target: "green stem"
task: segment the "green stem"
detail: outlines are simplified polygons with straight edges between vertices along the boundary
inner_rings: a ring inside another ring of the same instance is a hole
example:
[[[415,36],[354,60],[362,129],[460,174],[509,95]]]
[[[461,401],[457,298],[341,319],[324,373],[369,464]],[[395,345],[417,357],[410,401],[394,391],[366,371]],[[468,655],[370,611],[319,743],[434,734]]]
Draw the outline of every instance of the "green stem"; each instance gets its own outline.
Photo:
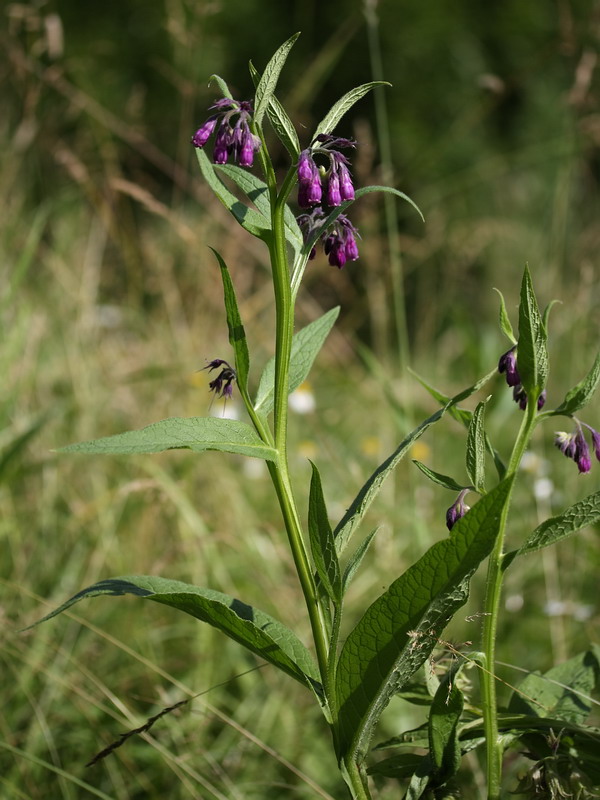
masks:
[[[495,666],[495,648],[503,575],[503,554],[505,533],[512,488],[502,509],[498,535],[489,561],[486,585],[485,612],[483,627],[483,650],[485,654],[485,669],[481,671],[482,703],[486,744],[488,800],[499,800],[500,791],[503,749],[498,730]],[[507,475],[511,475],[517,470],[537,420],[537,398],[531,398],[528,403],[507,469]]]
[[[358,766],[352,758],[348,758],[344,763],[345,770],[343,771],[345,780],[351,791],[353,800],[371,800],[369,790]]]
[[[285,239],[284,214],[287,198],[295,180],[295,171],[292,167],[288,172],[280,192],[275,197],[271,190],[271,212],[272,234],[270,249],[276,309],[276,338],[274,404],[274,442],[278,455],[277,462],[268,466],[278,498],[296,568],[308,611],[320,672],[324,685],[327,685],[328,667],[328,653],[326,627],[321,614],[316,586],[302,534],[302,530],[292,490],[287,459],[287,434],[289,371],[294,323],[294,304],[291,291]]]

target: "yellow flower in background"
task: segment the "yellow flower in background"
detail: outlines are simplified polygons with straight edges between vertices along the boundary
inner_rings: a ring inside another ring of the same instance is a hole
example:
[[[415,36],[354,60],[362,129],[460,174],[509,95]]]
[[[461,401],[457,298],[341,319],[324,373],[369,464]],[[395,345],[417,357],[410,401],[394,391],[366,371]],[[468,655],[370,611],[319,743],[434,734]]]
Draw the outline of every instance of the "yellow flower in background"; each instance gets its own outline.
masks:
[[[431,449],[426,443],[419,440],[420,441],[415,442],[410,449],[410,456],[415,459],[419,461],[424,461],[428,459],[431,455]]]
[[[316,444],[313,440],[303,440],[298,443],[297,453],[302,457],[309,459],[314,459],[318,454],[318,448]]]
[[[371,436],[365,437],[360,441],[360,448],[362,453],[367,456],[376,456],[379,454],[381,447],[381,441],[379,437],[375,436]]]

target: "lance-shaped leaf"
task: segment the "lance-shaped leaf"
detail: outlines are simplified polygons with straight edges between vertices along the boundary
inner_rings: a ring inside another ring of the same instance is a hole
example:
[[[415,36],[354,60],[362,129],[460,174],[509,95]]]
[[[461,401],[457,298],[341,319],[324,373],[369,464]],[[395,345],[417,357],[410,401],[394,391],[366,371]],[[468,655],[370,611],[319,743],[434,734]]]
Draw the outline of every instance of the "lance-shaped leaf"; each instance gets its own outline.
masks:
[[[350,559],[345,569],[342,584],[342,592],[345,593],[352,579],[360,566],[365,555],[370,545],[379,529],[377,526],[374,530],[369,533],[357,548]]]
[[[595,361],[590,371],[583,380],[570,390],[566,395],[562,403],[555,409],[554,414],[567,415],[572,415],[587,404],[596,390],[600,382],[600,352],[596,357]]]
[[[519,337],[517,355],[517,365],[522,384],[528,396],[537,398],[546,385],[548,372],[547,335],[540,313],[535,295],[529,270],[526,265],[524,272],[521,289],[519,312]]]
[[[277,50],[268,63],[260,79],[256,90],[254,112],[254,120],[257,125],[261,125],[263,117],[267,110],[273,96],[281,70],[283,67],[291,49],[300,34],[301,33],[297,33],[292,36],[281,46]]]
[[[311,550],[317,573],[322,582],[329,597],[335,605],[340,605],[342,598],[342,583],[340,569],[332,530],[328,518],[319,471],[315,464],[311,461],[312,473],[309,498],[308,523]]]
[[[276,134],[288,151],[294,160],[298,158],[300,151],[300,145],[296,131],[292,122],[284,108],[276,97],[272,95],[267,108],[267,115],[272,126]],[[260,75],[251,61],[249,64],[250,74],[256,88],[260,81]]]
[[[471,488],[468,486],[460,485],[450,477],[434,471],[429,468],[421,462],[413,458],[413,463],[432,481],[437,484],[442,486],[447,489],[454,491],[461,491],[466,488]]]
[[[485,438],[486,448],[493,458],[496,469],[500,480],[504,479],[506,472],[506,468],[499,454],[494,448],[488,435],[486,433]],[[444,405],[449,402],[450,398],[436,389],[427,382],[413,370],[409,368],[409,370],[419,382],[440,404]],[[468,429],[473,415],[471,411],[453,406],[447,411],[451,416]],[[496,368],[480,381],[479,389],[492,378],[499,373]]]
[[[394,195],[406,201],[416,210],[420,217],[424,220],[423,214],[415,202],[406,194],[394,188],[385,186],[374,185],[357,189],[355,193],[355,199],[342,202],[340,205],[332,209],[319,227],[311,233],[310,237],[306,241],[302,249],[302,256],[307,257],[324,231],[343,213],[357,200],[363,196],[375,192],[381,192]]]
[[[437,422],[456,405],[480,389],[494,373],[490,373],[467,389],[448,399],[444,406],[421,423],[412,431],[405,438],[391,455],[378,466],[361,489],[336,527],[334,531],[338,553],[341,553],[348,543],[352,535],[359,525],[366,512],[379,492],[384,482],[411,447],[429,427]]]
[[[170,418],[152,424],[141,429],[70,445],[59,449],[60,453],[82,453],[100,455],[120,455],[156,453],[173,449],[187,449],[199,452],[209,450],[214,450],[270,460],[275,460],[277,454],[274,449],[265,445],[251,427],[243,422],[221,418],[193,418]]]
[[[496,291],[500,298],[499,323],[501,329],[514,346],[517,344],[517,340],[515,339],[513,329],[507,311],[503,295],[501,291],[494,287],[494,291]]]
[[[464,698],[462,693],[455,683],[455,679],[458,673],[458,669],[451,669],[442,679],[434,697],[431,707],[428,724],[430,755],[436,771],[436,784],[442,784],[458,772],[461,759],[461,748],[459,738],[459,724],[464,705]]]
[[[359,762],[363,759],[376,724],[390,699],[426,660],[451,616],[465,603],[468,596],[467,580],[480,563],[491,551],[498,533],[502,511],[508,500],[514,476],[510,476],[481,499],[454,527],[452,536],[436,543],[370,606],[346,640],[338,661],[336,687],[339,712],[338,723],[339,756]]]
[[[216,83],[224,98],[233,99],[233,96],[227,84],[223,78],[216,74],[214,74],[209,78],[208,85],[209,86],[214,82]]]
[[[243,203],[228,189],[224,185],[217,175],[212,164],[203,149],[195,148],[196,155],[202,174],[216,196],[229,211],[240,225],[251,234],[266,241],[270,234],[270,223],[265,217]]]
[[[271,209],[267,185],[257,177],[248,171],[234,165],[216,165],[215,169],[233,180],[254,204],[264,218],[263,224],[267,228],[271,228]],[[302,233],[290,208],[286,205],[284,211],[284,222],[286,238],[290,243],[297,253],[303,246],[303,240]]]
[[[235,292],[227,266],[220,254],[212,247],[210,248],[217,258],[220,268],[224,292],[224,299],[229,335],[229,341],[234,352],[237,378],[237,382],[243,391],[247,391],[247,386],[249,370],[249,354],[245,331],[238,308]]]
[[[400,753],[382,760],[371,766],[367,769],[368,775],[382,775],[380,776],[395,778],[399,780],[411,777],[415,771],[419,768],[423,759],[428,757],[412,753]]]
[[[131,575],[112,578],[101,581],[79,592],[36,624],[49,620],[84,599],[104,595],[118,596],[131,594],[175,608],[217,628],[248,649],[320,694],[318,669],[310,653],[293,632],[280,622],[264,612],[223,593],[174,580],[144,575]]]
[[[351,90],[338,100],[323,119],[319,123],[316,127],[314,132],[313,139],[319,134],[328,134],[332,132],[342,118],[354,104],[374,88],[378,86],[388,86],[392,85],[385,81],[374,81],[359,86]]]
[[[600,521],[600,490],[569,507],[561,514],[546,520],[532,532],[520,549],[506,555],[505,559],[509,564],[515,556],[533,552],[556,543],[568,537],[579,530]]]
[[[484,420],[486,400],[479,403],[473,413],[468,430],[466,450],[466,467],[468,475],[478,493],[485,493],[485,453],[486,449]]]
[[[288,392],[292,392],[306,379],[314,361],[332,327],[339,313],[339,307],[335,307],[316,320],[310,323],[293,336],[290,363]],[[259,383],[255,405],[255,410],[264,415],[270,413],[273,408],[274,394],[275,359],[271,358],[265,367]]]

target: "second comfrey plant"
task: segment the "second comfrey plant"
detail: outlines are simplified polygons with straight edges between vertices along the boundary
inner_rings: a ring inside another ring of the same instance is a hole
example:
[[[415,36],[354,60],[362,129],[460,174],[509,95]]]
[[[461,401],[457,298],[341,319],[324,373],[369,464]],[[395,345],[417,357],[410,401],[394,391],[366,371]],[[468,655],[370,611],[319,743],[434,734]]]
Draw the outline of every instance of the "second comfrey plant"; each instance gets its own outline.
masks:
[[[528,270],[524,275],[514,370],[526,395],[523,423],[507,465],[491,447],[484,425],[485,401],[472,413],[458,406],[492,379],[496,369],[453,398],[433,391],[441,407],[409,433],[368,478],[337,525],[331,526],[319,469],[313,463],[307,521],[303,521],[295,501],[294,480],[288,461],[288,395],[304,381],[340,310],[332,309],[300,330],[295,329],[295,301],[306,269],[321,243],[331,265],[340,268],[359,259],[358,232],[347,213],[353,203],[371,191],[389,192],[418,207],[400,191],[380,186],[355,187],[350,156],[358,144],[335,133],[348,109],[379,84],[371,82],[349,91],[324,115],[304,148],[287,113],[275,95],[278,77],[297,36],[293,36],[279,48],[261,74],[250,64],[250,72],[256,88],[253,100],[236,100],[223,79],[212,75],[211,82],[221,93],[192,139],[202,175],[237,224],[265,244],[270,266],[276,315],[273,358],[265,365],[255,388],[247,339],[229,267],[218,252],[213,250],[221,273],[231,352],[207,353],[211,391],[226,399],[238,391],[247,413],[248,422],[215,417],[170,418],[130,432],[67,447],[64,452],[100,454],[154,453],[170,449],[213,450],[266,460],[310,622],[312,641],[308,647],[281,621],[222,592],[161,577],[130,575],[106,579],[78,593],[47,618],[90,596],[130,594],[175,608],[215,627],[297,681],[313,694],[330,728],[335,757],[353,799],[371,798],[366,759],[382,711],[430,656],[449,620],[468,599],[469,578],[491,553],[484,652],[486,675],[493,675],[495,629],[504,533],[517,466],[537,422],[558,412],[571,416],[591,396],[600,376],[600,367],[553,412],[540,411],[547,378],[546,320],[540,317]],[[418,438],[446,415],[453,415],[467,426],[467,486],[419,466],[430,478],[460,492],[446,519],[452,533],[441,538],[367,607],[354,628],[340,637],[345,594],[376,532],[364,534],[348,558],[347,548],[382,486]],[[441,737],[440,715],[431,708],[431,751],[412,776],[412,799],[448,782],[459,767],[447,754],[452,747],[460,762],[461,746],[455,743],[457,724]],[[493,680],[483,680],[482,724],[487,748],[491,798],[499,781],[497,721]],[[268,150],[271,135],[276,135],[289,154],[289,168],[279,181]],[[485,472],[486,450],[492,450],[498,480],[491,489]],[[463,500],[467,490],[481,494],[470,510]]]

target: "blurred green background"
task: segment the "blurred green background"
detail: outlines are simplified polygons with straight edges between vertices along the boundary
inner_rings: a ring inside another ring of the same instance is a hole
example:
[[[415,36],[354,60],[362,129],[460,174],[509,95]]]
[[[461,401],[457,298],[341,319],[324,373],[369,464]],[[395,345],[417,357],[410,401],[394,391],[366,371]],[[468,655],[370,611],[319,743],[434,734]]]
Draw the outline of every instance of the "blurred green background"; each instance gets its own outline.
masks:
[[[334,523],[372,470],[434,405],[402,365],[406,363],[451,394],[491,369],[508,345],[498,330],[496,286],[503,291],[514,323],[522,265],[529,263],[541,304],[560,299],[551,316],[549,407],[586,373],[597,351],[600,328],[600,113],[598,87],[600,4],[591,0],[452,2],[221,2],[106,0],[101,4],[42,1],[1,6],[0,216],[0,484],[2,701],[0,705],[0,796],[10,798],[212,798],[345,797],[318,711],[300,689],[211,629],[172,611],[134,600],[98,600],[29,633],[16,633],[78,589],[104,577],[135,572],[163,575],[220,589],[253,603],[307,634],[300,596],[266,473],[259,464],[217,454],[104,459],[61,457],[52,450],[66,443],[132,428],[169,416],[205,415],[210,405],[204,360],[228,355],[220,278],[207,244],[220,250],[233,274],[252,349],[255,379],[272,350],[273,312],[265,250],[241,231],[203,185],[189,141],[217,93],[206,85],[211,74],[222,74],[240,100],[251,95],[248,59],[261,69],[277,46],[297,30],[302,31],[281,77],[279,95],[307,145],[312,128],[335,100],[353,86],[383,74],[392,84],[382,96],[388,124],[378,132],[374,95],[354,106],[337,131],[360,142],[353,164],[357,185],[390,181],[415,199],[427,217],[424,226],[406,203],[393,212],[399,235],[388,237],[381,197],[370,195],[351,209],[362,236],[360,259],[339,273],[320,257],[309,265],[298,307],[299,320],[306,323],[339,302],[342,313],[306,388],[317,408],[291,417],[292,457],[302,509],[309,480],[308,457],[319,463]],[[506,611],[500,636],[501,680],[516,684],[523,669],[544,669],[597,641],[598,530],[588,530],[555,551],[516,564],[506,581]],[[445,535],[444,512],[455,498],[430,483],[407,461],[383,491],[366,524],[383,526],[350,595],[345,627],[430,544]],[[597,488],[600,463],[585,478],[553,448],[551,425],[537,432],[513,517],[510,540],[517,543],[537,522]],[[413,456],[463,481],[463,432],[449,420],[421,440]],[[500,450],[507,448],[520,418],[501,379],[491,386],[489,429]],[[98,751],[163,708],[195,693],[205,693],[91,769],[83,765]],[[463,620],[481,608],[481,588],[477,580],[469,606],[447,633],[454,643],[479,640],[479,622]],[[415,709],[394,701],[384,716],[381,739],[419,722]],[[463,796],[479,797],[482,771],[474,755],[465,767]],[[600,427],[600,405],[596,399],[582,416]],[[381,799],[399,796],[392,782],[380,786]],[[508,759],[508,784],[520,766],[516,754]],[[285,169],[285,155],[274,141],[276,164]]]

